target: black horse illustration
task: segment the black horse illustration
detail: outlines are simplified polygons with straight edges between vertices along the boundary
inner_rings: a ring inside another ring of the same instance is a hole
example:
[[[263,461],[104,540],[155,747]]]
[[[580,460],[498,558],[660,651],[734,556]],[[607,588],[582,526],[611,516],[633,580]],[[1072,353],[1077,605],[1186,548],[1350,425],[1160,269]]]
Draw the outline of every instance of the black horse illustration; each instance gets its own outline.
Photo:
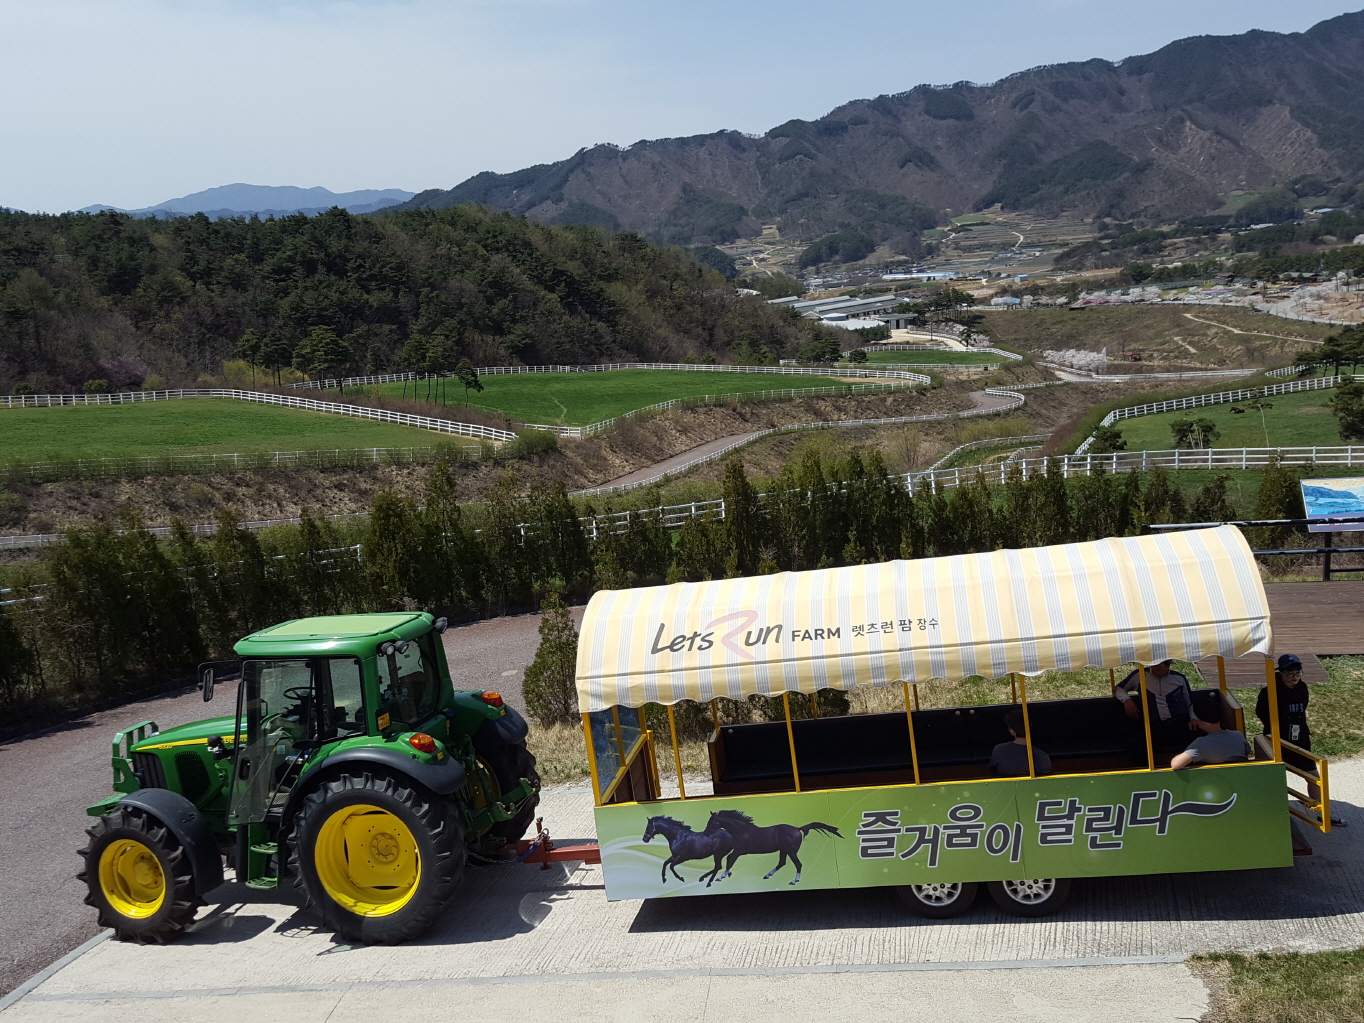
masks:
[[[709,878],[705,886],[709,888],[721,869],[722,858],[734,848],[733,837],[723,827],[711,829],[701,833],[695,832],[685,823],[668,816],[656,816],[649,818],[642,840],[648,844],[656,835],[662,835],[669,844],[670,854],[663,864],[661,874],[664,884],[669,868],[680,882],[686,880],[676,871],[676,864],[711,856],[715,857],[713,869],[702,874],[698,880]]]
[[[843,837],[836,827],[818,822],[812,822],[802,826],[783,824],[759,828],[747,814],[737,810],[720,810],[712,813],[705,830],[706,835],[727,833],[731,836],[732,848],[725,865],[725,873],[717,879],[722,880],[731,875],[734,864],[742,854],[776,852],[780,854],[777,865],[763,877],[766,881],[785,865],[788,856],[794,864],[796,873],[791,885],[800,883],[802,866],[798,853],[804,838],[812,830],[818,830],[839,838]]]

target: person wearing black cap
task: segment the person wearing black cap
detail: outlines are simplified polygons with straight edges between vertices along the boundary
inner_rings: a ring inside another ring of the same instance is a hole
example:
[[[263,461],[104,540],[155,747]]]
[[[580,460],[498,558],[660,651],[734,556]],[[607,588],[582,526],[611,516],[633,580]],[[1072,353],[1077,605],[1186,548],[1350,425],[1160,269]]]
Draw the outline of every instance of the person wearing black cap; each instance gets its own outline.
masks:
[[[1308,686],[1304,683],[1301,658],[1294,654],[1283,654],[1278,658],[1275,676],[1278,708],[1278,717],[1282,739],[1307,751],[1311,751],[1311,736],[1307,716],[1310,694]],[[1269,686],[1259,692],[1254,713],[1260,719],[1265,737],[1272,737],[1272,721],[1269,704]],[[1305,771],[1315,773],[1316,765],[1310,760],[1290,750],[1283,750],[1283,761]],[[1319,789],[1315,784],[1309,783],[1309,795],[1319,799]],[[1344,826],[1345,822],[1333,817],[1331,822],[1336,826]]]

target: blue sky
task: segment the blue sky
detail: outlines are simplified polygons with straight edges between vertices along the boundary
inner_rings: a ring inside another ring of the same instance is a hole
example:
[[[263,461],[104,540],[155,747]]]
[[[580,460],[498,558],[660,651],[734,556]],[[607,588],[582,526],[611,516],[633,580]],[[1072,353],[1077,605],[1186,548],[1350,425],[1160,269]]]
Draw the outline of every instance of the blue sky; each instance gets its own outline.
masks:
[[[1252,28],[1295,32],[1358,6],[1317,0],[1287,4],[1256,0],[1062,0],[945,2],[708,0],[412,0],[277,3],[261,0],[0,0],[0,206],[53,212],[99,202],[132,208],[234,181],[350,189],[449,187],[479,170],[507,171],[568,156],[584,146],[731,129],[759,133],[791,117],[813,118],[849,99],[903,91],[923,82],[989,81],[1038,64],[1143,53],[1187,35],[1240,33]]]

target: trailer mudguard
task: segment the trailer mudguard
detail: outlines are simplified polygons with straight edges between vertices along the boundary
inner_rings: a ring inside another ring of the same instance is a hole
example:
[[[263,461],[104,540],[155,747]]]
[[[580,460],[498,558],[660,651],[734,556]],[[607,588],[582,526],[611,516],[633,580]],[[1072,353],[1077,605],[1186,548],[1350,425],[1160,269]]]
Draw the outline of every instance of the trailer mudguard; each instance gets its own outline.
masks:
[[[119,798],[119,805],[140,810],[158,820],[170,830],[185,851],[190,863],[195,893],[203,897],[224,882],[223,866],[218,844],[205,817],[191,801],[179,793],[163,788],[144,788]]]

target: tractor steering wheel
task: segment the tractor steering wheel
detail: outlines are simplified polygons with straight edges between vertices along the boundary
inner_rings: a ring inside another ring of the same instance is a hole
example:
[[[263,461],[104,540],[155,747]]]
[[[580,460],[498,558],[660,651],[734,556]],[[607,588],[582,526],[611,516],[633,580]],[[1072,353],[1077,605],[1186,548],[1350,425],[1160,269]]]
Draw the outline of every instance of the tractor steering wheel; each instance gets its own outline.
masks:
[[[313,690],[309,687],[292,687],[283,690],[281,695],[286,698],[301,703],[312,698]]]

